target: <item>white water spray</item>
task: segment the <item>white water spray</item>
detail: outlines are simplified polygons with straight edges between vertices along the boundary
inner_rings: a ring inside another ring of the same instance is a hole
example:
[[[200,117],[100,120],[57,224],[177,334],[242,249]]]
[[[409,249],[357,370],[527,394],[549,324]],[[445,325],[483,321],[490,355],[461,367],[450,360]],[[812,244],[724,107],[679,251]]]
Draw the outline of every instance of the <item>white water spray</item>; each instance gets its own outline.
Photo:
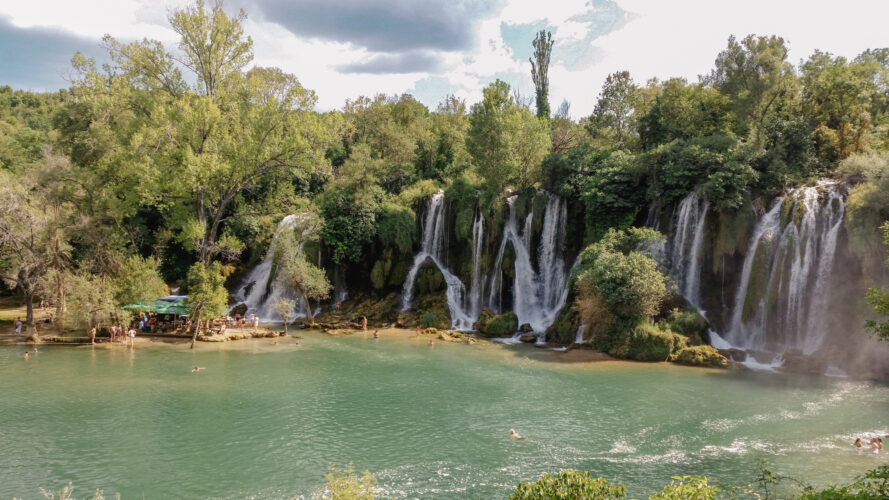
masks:
[[[691,304],[701,310],[700,282],[701,278],[701,253],[704,237],[706,216],[709,209],[709,202],[693,191],[680,202],[673,235],[670,246],[672,271],[677,280],[679,293]]]
[[[843,220],[845,205],[844,196],[833,182],[823,181],[816,186],[792,190],[784,198],[780,198],[757,224],[747,252],[735,301],[730,327],[725,339],[734,345],[750,348],[787,349],[800,349],[805,354],[810,354],[819,349],[826,334],[829,309],[826,303],[834,266],[838,236]]]

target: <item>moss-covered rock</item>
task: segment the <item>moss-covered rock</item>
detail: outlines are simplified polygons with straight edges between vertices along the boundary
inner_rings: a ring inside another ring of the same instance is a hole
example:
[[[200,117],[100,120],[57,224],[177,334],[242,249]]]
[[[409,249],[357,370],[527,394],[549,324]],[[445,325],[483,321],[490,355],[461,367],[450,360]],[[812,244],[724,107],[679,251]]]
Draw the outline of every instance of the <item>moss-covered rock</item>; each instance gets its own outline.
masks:
[[[398,327],[408,328],[413,328],[419,326],[426,328],[444,329],[450,325],[451,321],[450,314],[445,295],[441,293],[431,294],[422,295],[415,299],[413,310],[396,314],[395,323]]]
[[[705,318],[692,308],[688,307],[682,308],[674,307],[667,314],[664,320],[659,323],[661,329],[671,331],[683,335],[688,338],[688,345],[696,345],[709,344],[709,324]]]
[[[519,326],[516,314],[512,312],[508,312],[501,315],[494,314],[489,308],[484,308],[478,320],[474,326],[476,331],[485,336],[490,337],[500,337],[509,336],[513,334],[517,331]]]
[[[681,349],[674,357],[673,361],[678,364],[693,366],[721,368],[726,368],[730,365],[728,359],[711,346],[703,345],[698,345]]]
[[[687,346],[686,338],[670,331],[662,330],[655,325],[648,323],[633,324],[628,325],[625,321],[619,321],[614,323],[606,334],[595,336],[592,340],[593,347],[615,357],[639,361],[667,361],[676,352]]]
[[[419,271],[418,270],[416,281],[420,294],[427,294],[442,291],[446,288],[444,277],[440,270],[434,265],[429,265],[423,266]]]
[[[572,343],[574,341],[577,329],[581,321],[574,307],[569,305],[562,308],[552,325],[546,329],[546,341],[550,343],[555,343],[565,345]],[[573,301],[569,300],[570,305]]]

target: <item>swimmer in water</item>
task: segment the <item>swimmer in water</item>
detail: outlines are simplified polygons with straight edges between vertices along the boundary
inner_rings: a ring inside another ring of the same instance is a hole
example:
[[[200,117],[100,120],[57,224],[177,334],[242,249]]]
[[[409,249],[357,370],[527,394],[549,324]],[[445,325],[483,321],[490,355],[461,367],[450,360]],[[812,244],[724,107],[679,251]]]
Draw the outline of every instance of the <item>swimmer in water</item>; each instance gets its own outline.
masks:
[[[29,360],[29,353],[27,350],[24,354],[24,360],[27,361]]]
[[[853,444],[853,446],[857,448],[861,448],[862,447],[862,443],[860,438],[856,438]]]
[[[378,330],[375,330],[373,334],[373,338],[375,339],[379,339],[380,337]]]
[[[430,346],[431,346],[435,345],[433,344],[433,340],[430,339],[428,342],[429,347]]]
[[[199,372],[202,368],[195,366],[192,370],[192,371],[190,372],[195,373]]]
[[[523,439],[523,437],[517,433],[514,429],[510,429],[509,433],[509,437],[512,438],[519,439],[519,440]]]

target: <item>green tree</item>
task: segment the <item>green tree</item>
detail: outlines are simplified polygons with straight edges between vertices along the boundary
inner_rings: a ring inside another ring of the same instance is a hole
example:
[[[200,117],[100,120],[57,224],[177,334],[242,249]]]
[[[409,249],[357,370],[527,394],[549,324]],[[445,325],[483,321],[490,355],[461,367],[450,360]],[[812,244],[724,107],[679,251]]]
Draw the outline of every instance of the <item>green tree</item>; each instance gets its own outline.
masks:
[[[123,263],[118,274],[113,281],[114,299],[119,306],[140,302],[152,301],[168,294],[169,290],[159,273],[159,260],[153,256],[145,258],[135,255],[127,258]]]
[[[535,85],[536,103],[536,113],[539,118],[550,118],[549,85],[548,70],[553,46],[552,33],[542,29],[531,43],[534,48],[534,57],[529,59],[532,69],[532,79]]]
[[[207,265],[197,262],[190,268],[186,277],[186,286],[188,294],[187,303],[190,308],[190,318],[193,322],[194,329],[191,346],[193,348],[199,333],[203,326],[202,320],[215,318],[224,314],[228,304],[228,292],[225,286],[225,279],[230,270],[217,261]]]
[[[33,306],[34,299],[43,289],[47,279],[53,271],[62,272],[62,270],[53,267],[55,261],[52,250],[58,221],[54,219],[55,212],[40,196],[34,185],[35,179],[24,178],[20,179],[0,170],[0,270],[3,280],[8,286],[21,294],[26,308],[26,323],[30,329],[34,327]],[[54,283],[61,282],[55,279],[50,279]]]
[[[662,236],[655,231],[642,228],[632,228],[626,231],[617,231],[612,229],[598,242],[587,247],[580,255],[581,262],[576,272],[576,286],[579,293],[578,302],[590,299],[587,295],[595,294],[615,317],[631,320],[638,320],[650,318],[657,314],[668,292],[666,277],[659,270],[657,262],[649,256],[637,250],[643,243],[662,240]]]
[[[82,60],[76,67],[82,72],[75,85],[79,94],[112,106],[110,116],[127,115],[125,134],[114,141],[126,144],[127,159],[147,171],[142,176],[154,197],[187,248],[195,250],[200,261],[207,265],[215,256],[233,257],[243,245],[224,233],[223,224],[235,203],[247,200],[242,196],[270,176],[315,169],[325,166],[324,152],[331,141],[325,121],[331,118],[313,113],[316,95],[302,87],[294,76],[275,68],[257,67],[244,71],[252,59],[252,40],[243,33],[244,12],[229,18],[219,1],[209,8],[200,0],[186,7],[172,12],[168,20],[180,37],[179,52],[169,53],[160,42],[146,40],[125,45],[107,36],[105,42],[112,60],[109,74],[99,74],[94,65]],[[193,84],[180,73],[178,63],[192,74]]]
[[[296,302],[290,299],[281,297],[277,299],[273,304],[273,308],[278,316],[282,319],[285,336],[287,333],[287,326],[290,319],[294,312],[296,306]]]
[[[873,80],[866,70],[866,66],[848,63],[845,58],[820,51],[816,51],[801,67],[803,86],[803,109],[815,128],[822,155],[830,160],[841,160],[853,153],[864,149],[867,143],[868,132],[872,124],[872,117],[870,113],[870,98],[873,92]]]
[[[587,122],[587,129],[593,137],[606,142],[616,148],[621,148],[634,138],[637,126],[633,119],[638,89],[627,70],[609,74],[605,81],[592,114]]]
[[[328,297],[332,287],[327,278],[324,271],[308,261],[303,249],[303,244],[310,239],[316,239],[318,235],[313,232],[309,233],[300,230],[298,225],[296,229],[292,229],[279,235],[275,249],[276,279],[287,288],[294,291],[301,297],[306,310],[307,322],[313,324],[313,317],[310,299],[320,300]]]
[[[544,157],[551,147],[548,121],[534,116],[526,109],[515,104],[509,93],[509,85],[498,80],[484,89],[484,97],[482,102],[473,105],[467,144],[481,175],[497,193],[510,184],[520,188],[530,187],[537,181],[540,165]]]
[[[733,36],[729,36],[728,47],[717,56],[714,70],[706,80],[708,84],[712,85],[730,98],[741,127],[751,126],[755,132],[756,143],[761,144],[766,124],[781,108],[784,100],[793,97],[798,87],[798,81],[792,65],[787,60],[788,49],[783,38],[775,36],[756,36],[751,34],[739,41]]]
[[[613,484],[603,478],[594,478],[590,473],[585,471],[564,470],[555,475],[549,474],[542,475],[540,479],[534,482],[520,483],[510,496],[510,500],[528,500],[585,499],[590,500],[621,499],[626,498],[626,488],[620,484]]]

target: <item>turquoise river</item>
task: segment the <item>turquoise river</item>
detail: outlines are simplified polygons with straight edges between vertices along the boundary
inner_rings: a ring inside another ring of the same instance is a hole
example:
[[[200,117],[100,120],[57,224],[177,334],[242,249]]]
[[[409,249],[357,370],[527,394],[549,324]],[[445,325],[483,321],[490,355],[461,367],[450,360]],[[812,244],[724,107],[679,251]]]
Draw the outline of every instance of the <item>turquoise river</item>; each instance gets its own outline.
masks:
[[[372,471],[385,498],[504,498],[520,482],[566,468],[582,469],[626,484],[635,497],[664,486],[675,474],[706,474],[729,486],[752,481],[763,458],[773,470],[819,484],[846,481],[887,461],[885,456],[853,449],[853,438],[889,433],[889,386],[837,378],[807,378],[770,373],[709,371],[661,364],[571,362],[574,353],[548,352],[525,346],[442,344],[404,338],[333,337],[307,332],[301,346],[272,344],[266,339],[220,345],[150,345],[136,347],[44,347],[26,363],[22,346],[0,346],[0,498],[43,498],[39,489],[56,490],[71,482],[79,499],[101,488],[107,497],[119,492],[123,499],[214,498],[309,498],[331,464]],[[510,427],[527,437],[523,442],[507,438]],[[194,364],[206,368],[198,374],[189,373]]]

